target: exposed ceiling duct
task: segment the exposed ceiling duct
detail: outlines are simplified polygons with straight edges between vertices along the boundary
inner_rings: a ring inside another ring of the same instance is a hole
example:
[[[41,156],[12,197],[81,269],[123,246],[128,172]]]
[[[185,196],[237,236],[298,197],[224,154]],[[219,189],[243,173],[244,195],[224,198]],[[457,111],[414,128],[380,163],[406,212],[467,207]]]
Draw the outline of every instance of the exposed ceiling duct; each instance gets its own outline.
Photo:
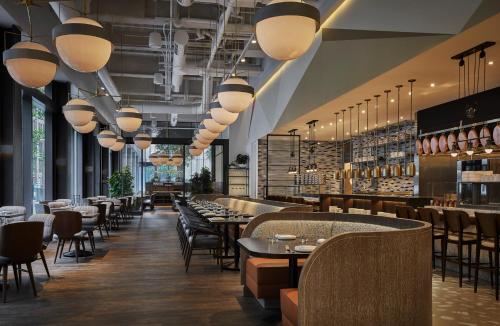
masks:
[[[189,35],[186,31],[180,30],[175,32],[174,37],[174,53],[173,57],[172,78],[172,87],[174,92],[179,92],[181,87],[184,73],[183,69],[186,63],[185,48],[189,40]]]
[[[163,104],[153,103],[141,103],[140,107],[143,113],[167,114],[179,114],[183,115],[188,114],[195,115],[199,115],[203,113],[200,105],[195,105],[179,106]]]

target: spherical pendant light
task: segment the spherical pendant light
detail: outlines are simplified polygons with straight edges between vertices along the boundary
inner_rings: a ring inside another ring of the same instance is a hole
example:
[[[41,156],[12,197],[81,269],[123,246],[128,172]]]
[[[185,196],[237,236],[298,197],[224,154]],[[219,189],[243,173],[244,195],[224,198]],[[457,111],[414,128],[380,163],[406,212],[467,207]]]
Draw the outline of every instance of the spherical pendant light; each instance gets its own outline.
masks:
[[[257,11],[255,15],[255,20],[256,24],[255,28],[257,41],[264,52],[269,56],[277,60],[289,60],[297,58],[306,52],[314,41],[315,34],[318,30],[320,25],[320,11],[314,7],[299,0],[274,0]]]
[[[189,154],[190,152],[191,156],[198,156],[202,154],[203,153],[203,149],[197,148],[196,147],[192,145],[189,149]]]
[[[219,133],[223,132],[226,128],[228,126],[217,123],[214,119],[204,119],[201,123],[201,125],[205,127],[208,130],[214,133]]]
[[[254,94],[254,88],[251,86],[244,80],[240,78],[229,78],[216,88],[217,90],[219,101],[223,108],[228,111],[234,113],[239,113],[247,109],[252,102]]]
[[[92,132],[95,128],[97,124],[98,120],[96,116],[94,114],[94,116],[90,122],[86,124],[81,126],[77,126],[73,125],[72,126],[76,131],[82,134],[86,134]]]
[[[213,120],[214,120],[218,123],[224,125],[229,125],[235,122],[237,119],[239,115],[238,113],[233,113],[226,110],[221,106],[220,102],[213,102],[209,104],[210,114]]]
[[[178,166],[182,165],[183,161],[183,158],[181,154],[175,154],[172,158],[173,164],[174,166]]]
[[[109,59],[112,51],[112,44],[108,35],[101,24],[91,19],[82,17],[76,17],[66,20],[64,23],[53,28],[52,33],[52,37],[60,58],[71,68],[77,71],[85,73],[94,72],[105,66]]]
[[[158,152],[153,152],[155,153],[150,154],[149,159],[151,163],[155,166],[158,166],[159,164]]]
[[[152,141],[152,139],[150,135],[145,133],[138,133],[133,139],[135,144],[138,148],[142,150],[146,149],[151,145]]]
[[[197,132],[193,138],[193,140],[197,140],[201,142],[202,143],[206,144],[210,144],[213,140],[209,139],[207,139],[203,137],[198,133]]]
[[[116,120],[118,127],[124,131],[129,132],[134,132],[140,128],[142,121],[142,115],[136,108],[130,107],[122,107],[116,114]]]
[[[98,141],[101,146],[106,148],[110,148],[111,147],[115,144],[117,140],[117,136],[113,131],[109,130],[102,130],[97,136]]]
[[[205,144],[198,141],[199,140],[194,140],[193,143],[194,146],[199,149],[204,149],[208,147],[209,145],[210,144]]]
[[[160,165],[168,165],[169,159],[168,155],[166,153],[160,152],[157,157],[158,157],[158,161]]]
[[[200,128],[198,131],[201,137],[203,137],[203,138],[211,141],[217,138],[219,135],[218,133],[214,133],[205,128]]]
[[[115,151],[120,151],[124,148],[125,144],[125,141],[122,136],[118,135],[116,141],[114,145],[110,147],[110,150]]]
[[[48,84],[54,79],[59,61],[57,57],[50,52],[46,47],[38,43],[27,41],[23,42],[18,42],[8,50],[3,52],[3,62],[12,78],[18,83],[26,87],[35,88],[43,87]]]
[[[71,125],[76,126],[82,126],[88,124],[92,119],[95,113],[95,108],[90,103],[85,100],[76,98],[78,99],[73,99],[67,102],[67,104],[63,106],[63,113],[66,119]]]

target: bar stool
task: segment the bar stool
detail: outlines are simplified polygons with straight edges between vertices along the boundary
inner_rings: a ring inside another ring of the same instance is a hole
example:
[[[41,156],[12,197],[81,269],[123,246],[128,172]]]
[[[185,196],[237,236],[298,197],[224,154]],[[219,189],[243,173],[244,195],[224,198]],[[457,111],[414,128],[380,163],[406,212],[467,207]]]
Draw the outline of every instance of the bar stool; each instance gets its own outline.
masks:
[[[443,210],[445,230],[444,237],[442,255],[442,280],[445,281],[446,271],[446,262],[449,261],[457,263],[459,267],[459,286],[462,287],[463,269],[464,260],[463,255],[463,246],[467,246],[468,250],[467,264],[468,266],[468,277],[471,278],[471,270],[472,262],[471,257],[472,249],[472,245],[476,243],[476,235],[468,233],[464,233],[464,230],[471,225],[471,220],[466,212],[458,210]],[[458,251],[458,257],[454,256],[448,256],[447,253],[448,243],[456,244]]]
[[[442,260],[442,252],[435,252],[435,240],[441,240],[441,251],[444,247],[443,243],[444,237],[444,224],[440,214],[436,209],[430,208],[425,208],[419,207],[421,208],[417,208],[419,219],[426,222],[430,223],[432,226],[432,262],[434,270],[436,267],[435,261],[437,256]]]
[[[499,300],[499,284],[500,264],[499,260],[500,250],[500,214],[484,213],[475,212],[477,232],[478,236],[477,235],[476,254],[474,288],[474,292],[477,292],[478,274],[479,269],[486,269],[490,271],[490,277],[493,286],[493,272],[495,276],[495,292],[496,300]],[[489,255],[489,267],[480,267],[480,254],[481,250],[487,250]],[[495,262],[493,267],[492,260],[492,255],[495,255]]]

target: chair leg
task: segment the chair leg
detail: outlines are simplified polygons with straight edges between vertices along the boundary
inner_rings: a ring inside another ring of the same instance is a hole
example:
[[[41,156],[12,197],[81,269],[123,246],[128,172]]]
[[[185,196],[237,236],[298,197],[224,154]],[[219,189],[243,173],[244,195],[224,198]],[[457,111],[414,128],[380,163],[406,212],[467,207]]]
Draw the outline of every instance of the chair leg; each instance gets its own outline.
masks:
[[[476,245],[476,252],[475,263],[475,267],[474,286],[474,293],[477,293],[478,279],[480,263],[480,245]]]
[[[17,292],[19,292],[19,282],[18,275],[19,277],[16,264],[12,264],[15,281],[16,287]]]
[[[498,302],[499,298],[499,283],[500,265],[500,251],[497,246],[495,253],[495,288],[496,286],[495,293],[496,299]]]
[[[20,288],[22,285],[22,271],[21,264],[17,264],[17,268],[19,283]]]
[[[62,256],[63,251],[64,249],[65,241],[63,238],[61,248],[60,250],[59,257],[60,259]]]
[[[490,276],[490,282],[492,290],[494,287],[494,277],[493,260],[493,253],[492,251],[488,251],[489,257]]]
[[[190,263],[190,261],[192,254],[192,248],[190,245],[187,252],[186,262],[185,263],[186,267],[185,272],[188,272],[189,267]]]
[[[470,282],[471,278],[471,274],[472,258],[472,246],[469,242],[468,247],[468,279]]]
[[[459,272],[459,287],[462,287],[463,271],[463,248],[462,243],[463,242],[459,241],[458,246],[458,254]]]
[[[436,259],[435,252],[435,240],[433,236],[432,241],[432,265],[434,270],[436,267],[436,261],[435,257]]]
[[[448,242],[447,244],[447,239],[444,239],[443,241],[442,258],[442,279],[443,283],[445,280],[446,274],[446,270],[447,252],[447,248]]]
[[[44,255],[43,251],[44,250],[40,251],[40,256],[42,260],[43,264],[47,274],[48,278],[50,278],[50,275],[46,260]]]
[[[75,253],[76,261],[77,265],[79,261],[79,256],[78,256],[80,248],[80,241],[79,239],[75,239]]]
[[[3,265],[5,266],[1,266],[3,271],[3,278],[2,287],[3,303],[6,303],[6,299],[7,285],[7,277],[8,265]]]
[[[37,297],[37,292],[35,284],[34,277],[32,269],[31,262],[27,262],[29,263],[26,263],[30,279],[33,291],[35,297]]]
[[[102,242],[104,240],[102,230],[101,225],[99,225],[98,228]]]
[[[72,251],[71,250],[73,243],[73,239],[71,239],[70,242],[68,251]]]
[[[60,247],[61,240],[59,239],[58,238],[58,242],[55,255],[54,258],[54,265],[56,262],[57,258]]]

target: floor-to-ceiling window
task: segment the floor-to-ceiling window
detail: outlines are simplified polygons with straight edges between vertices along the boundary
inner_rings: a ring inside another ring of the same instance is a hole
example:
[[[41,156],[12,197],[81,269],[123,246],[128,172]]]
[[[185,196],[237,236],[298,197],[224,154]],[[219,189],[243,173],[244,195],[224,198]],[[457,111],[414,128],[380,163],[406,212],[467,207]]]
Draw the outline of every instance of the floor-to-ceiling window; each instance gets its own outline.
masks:
[[[32,100],[32,159],[31,166],[33,183],[32,181],[33,203],[40,201],[45,199],[45,169],[46,131],[45,106],[41,102],[34,98]]]

